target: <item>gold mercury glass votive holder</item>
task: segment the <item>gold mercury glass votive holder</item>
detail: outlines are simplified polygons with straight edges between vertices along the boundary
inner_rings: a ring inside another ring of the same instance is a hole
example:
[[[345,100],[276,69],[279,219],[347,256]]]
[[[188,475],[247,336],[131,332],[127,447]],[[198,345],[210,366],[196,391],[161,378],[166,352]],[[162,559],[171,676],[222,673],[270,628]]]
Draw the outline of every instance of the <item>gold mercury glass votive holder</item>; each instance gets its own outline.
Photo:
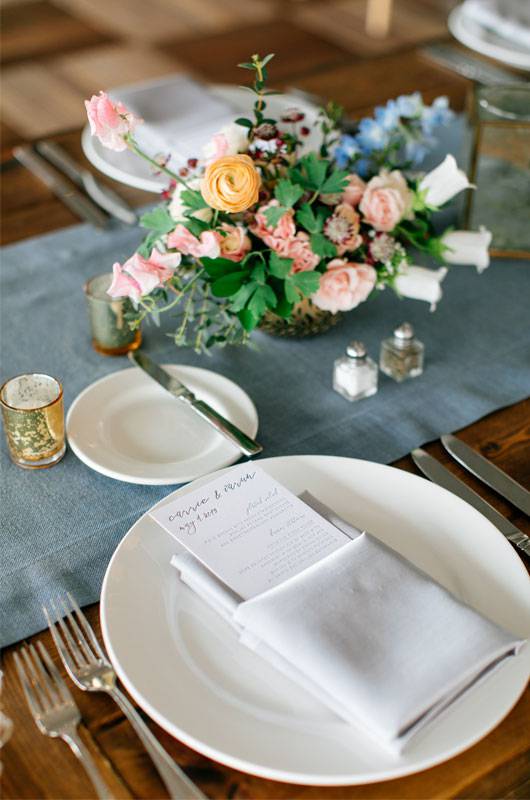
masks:
[[[134,310],[131,301],[127,298],[112,298],[107,292],[111,284],[113,276],[110,272],[92,277],[85,285],[84,289],[87,300],[93,347],[96,351],[104,355],[114,356],[126,354],[139,348],[142,340],[140,329],[131,330],[127,321],[127,313]]]
[[[4,425],[10,456],[14,463],[21,467],[32,469],[49,467],[60,461],[66,450],[65,442],[63,393],[61,382],[46,374],[33,373],[16,376],[6,381],[0,389],[0,400]]]

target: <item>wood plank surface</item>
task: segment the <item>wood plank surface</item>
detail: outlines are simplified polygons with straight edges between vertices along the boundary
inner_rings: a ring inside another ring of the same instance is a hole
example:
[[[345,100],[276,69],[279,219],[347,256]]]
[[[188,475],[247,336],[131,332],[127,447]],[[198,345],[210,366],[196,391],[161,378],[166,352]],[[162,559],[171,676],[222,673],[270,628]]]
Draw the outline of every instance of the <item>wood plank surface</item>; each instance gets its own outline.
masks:
[[[79,222],[69,210],[12,158],[11,147],[43,132],[23,116],[31,113],[32,77],[38,74],[41,62],[26,59],[44,57],[44,74],[66,86],[65,95],[52,101],[62,114],[76,114],[75,105],[94,84],[95,73],[128,72],[135,81],[139,71],[155,75],[172,68],[191,70],[209,80],[239,82],[242,76],[233,65],[251,51],[278,51],[277,72],[270,72],[278,87],[293,85],[342,103],[352,116],[360,116],[392,96],[420,89],[428,101],[439,94],[447,94],[454,108],[463,108],[470,83],[426,62],[415,47],[401,43],[396,53],[392,41],[387,48],[347,36],[340,28],[340,20],[358,13],[350,0],[328,0],[332,10],[328,24],[315,24],[326,5],[313,2],[249,2],[245,13],[230,21],[239,7],[236,0],[224,5],[207,0],[198,5],[190,0],[156,0],[150,11],[164,9],[167,18],[146,29],[150,15],[146,3],[102,0],[58,0],[54,3],[31,2],[8,4],[8,50],[3,52],[15,71],[8,74],[7,88],[10,112],[2,122],[2,243],[9,243]],[[165,748],[209,797],[248,800],[288,800],[464,798],[530,798],[530,692],[528,688],[512,711],[487,737],[465,752],[439,766],[398,780],[362,786],[329,788],[303,787],[260,779],[223,766],[189,749],[146,719]],[[94,798],[93,789],[66,745],[41,736],[31,719],[15,675],[12,646],[3,652],[4,686],[3,709],[15,722],[14,734],[0,754],[3,763],[2,796],[10,800],[26,798]],[[82,736],[117,798],[161,798],[167,796],[153,766],[127,721],[108,697],[72,690],[83,716]],[[462,430],[458,435],[523,484],[530,487],[530,399],[493,413]],[[425,448],[528,534],[530,521],[468,474],[446,454],[439,442]],[[440,7],[445,13],[453,0],[427,0],[434,13],[426,15],[424,36],[438,35]],[[80,130],[53,133],[53,137],[87,167],[80,146]],[[145,204],[155,196],[110,182],[133,205]],[[15,10],[33,8],[42,28],[28,32]],[[98,604],[89,607],[86,612],[100,637]],[[47,632],[30,638],[42,640],[55,658],[55,650]],[[417,472],[409,457],[396,463],[396,467]],[[422,1],[406,0],[403,4],[411,15]],[[68,39],[73,45],[55,46],[54,35]],[[50,109],[43,108],[44,122],[52,126]],[[140,40],[139,63],[134,63],[135,48]]]

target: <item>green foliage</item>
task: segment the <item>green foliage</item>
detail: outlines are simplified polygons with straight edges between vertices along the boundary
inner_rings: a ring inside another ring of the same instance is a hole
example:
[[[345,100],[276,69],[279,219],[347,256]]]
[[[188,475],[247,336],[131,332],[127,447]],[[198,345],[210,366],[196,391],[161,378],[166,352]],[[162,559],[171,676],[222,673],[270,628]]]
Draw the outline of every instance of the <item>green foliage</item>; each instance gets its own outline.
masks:
[[[142,215],[140,219],[140,225],[157,233],[158,236],[168,233],[175,227],[175,222],[164,205]]]
[[[269,260],[269,272],[275,277],[281,279],[285,279],[290,272],[292,267],[293,260],[288,258],[281,258],[276,252],[271,252]]]
[[[200,191],[191,189],[187,189],[181,192],[180,197],[184,205],[188,207],[192,211],[200,210],[208,207],[208,205],[204,199]]]
[[[336,247],[327,237],[320,233],[312,233],[310,237],[311,247],[314,253],[322,258],[331,258],[337,255],[337,251]]]
[[[289,209],[286,207],[281,205],[279,206],[273,206],[269,208],[264,211],[264,215],[267,221],[267,223],[270,227],[275,228],[278,224],[280,220],[283,216]]]
[[[283,178],[276,183],[274,194],[280,205],[286,208],[292,208],[295,204],[302,196],[304,194],[304,190],[300,185],[292,183],[290,180]]]

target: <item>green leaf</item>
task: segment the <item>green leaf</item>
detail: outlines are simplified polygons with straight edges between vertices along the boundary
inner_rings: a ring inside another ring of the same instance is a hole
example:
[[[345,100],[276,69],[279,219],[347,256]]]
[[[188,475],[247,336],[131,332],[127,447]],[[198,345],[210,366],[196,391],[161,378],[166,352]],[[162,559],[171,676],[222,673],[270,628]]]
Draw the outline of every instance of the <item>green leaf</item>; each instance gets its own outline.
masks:
[[[266,66],[270,61],[272,59],[276,56],[275,55],[274,53],[269,53],[271,54],[266,55],[261,62],[262,66]]]
[[[253,269],[251,275],[252,279],[259,284],[264,284],[265,280],[265,267],[263,263],[258,263]]]
[[[160,237],[159,233],[155,231],[151,231],[145,238],[138,250],[139,255],[146,259],[149,257],[154,246]]]
[[[324,182],[320,190],[321,194],[332,194],[342,192],[346,187],[347,183],[348,171],[344,170],[335,170]]]
[[[244,63],[240,63],[237,65],[238,67],[250,70],[254,70],[255,67],[253,63],[247,62],[242,62]]]
[[[287,303],[294,304],[298,302],[300,298],[299,293],[294,285],[290,279],[286,279],[284,284],[284,288],[285,296]]]
[[[264,285],[265,286],[260,286],[256,289],[247,305],[248,310],[256,317],[260,319],[268,308],[275,308],[277,301],[276,295],[270,286]]]
[[[275,228],[281,219],[288,209],[284,206],[274,206],[265,210],[264,213],[268,225]]]
[[[322,258],[326,258],[336,256],[337,252],[336,246],[331,242],[321,233],[312,233],[310,238],[311,248],[316,255],[318,255]]]
[[[329,162],[318,158],[315,153],[312,152],[302,158],[301,162],[306,172],[310,186],[315,191],[320,189],[325,180]]]
[[[238,313],[238,317],[243,327],[247,332],[251,332],[255,328],[259,322],[259,318],[254,315],[248,308],[244,308]]]
[[[187,217],[181,223],[195,236],[199,238],[204,231],[210,230],[209,224],[201,220],[195,218]]]
[[[238,271],[221,277],[214,281],[211,291],[214,296],[219,297],[230,297],[236,294],[241,287],[245,279],[248,275],[248,271]]]
[[[216,279],[223,276],[240,270],[240,264],[224,258],[213,259],[204,257],[201,259],[201,263],[210,277]]]
[[[159,207],[142,215],[140,219],[140,226],[156,231],[161,235],[162,234],[169,233],[175,226],[175,222],[165,207]]]
[[[232,298],[230,304],[230,310],[235,313],[241,311],[245,306],[248,300],[255,289],[256,285],[254,281],[250,281],[242,286]]]
[[[293,259],[281,258],[276,252],[271,252],[269,262],[269,272],[275,277],[283,279],[290,273],[292,267]]]
[[[289,318],[292,312],[294,303],[292,302],[288,302],[286,298],[283,297],[278,300],[278,304],[274,310],[275,314],[283,318]]]
[[[189,208],[193,210],[200,210],[209,206],[204,199],[200,191],[191,189],[187,189],[181,192],[180,197],[183,203]]]
[[[274,191],[275,197],[279,202],[280,206],[284,206],[290,208],[297,202],[304,193],[304,189],[300,186],[292,183],[288,179],[282,178],[277,183]]]
[[[321,275],[318,271],[314,270],[312,271],[306,271],[297,273],[291,276],[290,280],[301,293],[305,296],[309,296],[318,291],[320,284],[320,279]]]
[[[237,118],[234,123],[247,128],[252,128],[253,124],[251,120],[246,118]]]
[[[315,215],[312,207],[308,203],[304,203],[296,213],[296,219],[309,233],[319,233],[322,229],[323,221]]]

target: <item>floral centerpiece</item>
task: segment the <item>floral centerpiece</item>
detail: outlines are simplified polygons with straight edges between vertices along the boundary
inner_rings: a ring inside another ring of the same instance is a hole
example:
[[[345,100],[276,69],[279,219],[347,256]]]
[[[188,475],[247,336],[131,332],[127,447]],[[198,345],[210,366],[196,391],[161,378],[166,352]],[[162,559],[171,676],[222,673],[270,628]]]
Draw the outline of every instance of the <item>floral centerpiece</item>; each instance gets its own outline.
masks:
[[[254,73],[252,115],[240,118],[214,136],[202,155],[173,170],[169,156],[149,155],[140,149],[133,134],[140,121],[120,103],[114,105],[104,92],[85,103],[92,131],[111,150],[131,149],[170,180],[161,205],[143,215],[140,223],[148,232],[139,250],[123,264],[113,264],[114,279],[108,293],[115,297],[130,297],[136,310],[128,322],[134,328],[145,318],[171,312],[176,316],[175,343],[204,351],[214,345],[245,343],[256,326],[288,332],[313,332],[333,324],[340,312],[350,311],[387,286],[403,296],[425,300],[435,307],[447,268],[429,269],[413,265],[413,253],[423,251],[443,263],[474,263],[480,270],[488,265],[489,232],[434,231],[432,219],[437,210],[470,184],[451,155],[426,176],[413,171],[432,143],[434,130],[452,117],[445,97],[425,106],[419,94],[401,97],[375,109],[374,117],[361,120],[355,135],[340,134],[342,111],[334,102],[321,110],[311,129],[304,114],[293,108],[276,120],[268,114],[267,64],[273,56],[255,56],[241,67]],[[319,144],[317,150],[307,147],[308,137],[317,132]]]

